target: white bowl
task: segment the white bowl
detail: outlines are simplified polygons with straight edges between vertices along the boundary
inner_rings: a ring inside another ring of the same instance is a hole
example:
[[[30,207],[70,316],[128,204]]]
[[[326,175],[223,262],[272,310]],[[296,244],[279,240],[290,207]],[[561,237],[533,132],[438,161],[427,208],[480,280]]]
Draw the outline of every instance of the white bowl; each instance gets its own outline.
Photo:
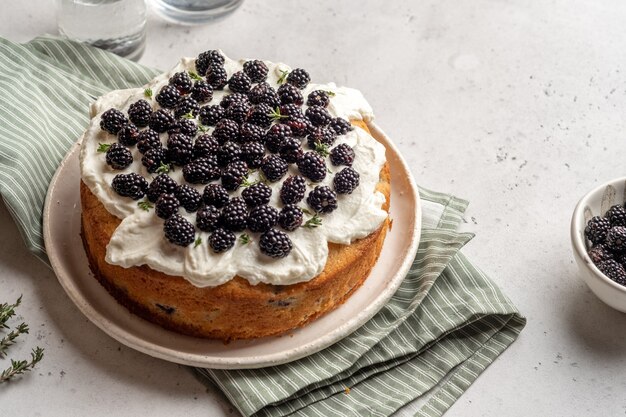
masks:
[[[622,312],[626,312],[626,287],[618,284],[607,277],[594,265],[586,250],[591,247],[584,235],[584,230],[588,221],[591,217],[599,215],[603,216],[613,204],[623,204],[626,199],[626,177],[622,177],[600,185],[585,195],[578,203],[573,214],[571,224],[571,239],[575,258],[579,267],[581,276],[594,294],[609,306]]]

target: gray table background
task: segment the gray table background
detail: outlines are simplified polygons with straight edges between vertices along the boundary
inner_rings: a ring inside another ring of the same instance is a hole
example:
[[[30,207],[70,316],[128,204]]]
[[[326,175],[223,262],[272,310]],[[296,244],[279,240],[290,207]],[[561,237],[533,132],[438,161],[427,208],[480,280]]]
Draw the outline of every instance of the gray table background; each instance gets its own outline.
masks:
[[[167,70],[183,55],[192,56],[205,49],[220,47],[231,57],[250,57],[277,60],[308,69],[316,82],[333,81],[362,90],[374,108],[379,125],[397,142],[419,184],[471,200],[466,226],[478,234],[464,251],[495,280],[529,319],[521,337],[474,384],[446,416],[578,416],[626,414],[626,317],[599,302],[578,278],[569,243],[569,219],[576,201],[593,186],[624,174],[626,99],[626,3],[622,1],[565,1],[427,0],[418,2],[364,1],[249,1],[227,20],[201,27],[171,26],[150,13],[147,50],[140,62]],[[53,273],[27,252],[6,208],[0,202],[0,303],[25,295],[19,312],[32,331],[10,350],[12,357],[26,356],[35,343],[45,348],[46,357],[33,373],[18,381],[0,387],[0,414],[10,416],[178,416],[237,416],[216,390],[205,388],[183,367],[143,355],[112,340],[82,316],[63,292]],[[27,2],[4,1],[0,13],[0,35],[14,41],[26,41],[42,33],[56,33],[54,1],[35,0]],[[399,414],[412,415],[409,408]],[[9,365],[0,360],[0,369]]]

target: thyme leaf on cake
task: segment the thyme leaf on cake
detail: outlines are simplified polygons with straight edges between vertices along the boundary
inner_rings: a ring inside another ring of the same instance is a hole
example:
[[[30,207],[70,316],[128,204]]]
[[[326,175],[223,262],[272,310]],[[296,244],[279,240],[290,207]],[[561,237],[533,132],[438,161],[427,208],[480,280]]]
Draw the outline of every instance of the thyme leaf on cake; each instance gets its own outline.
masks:
[[[322,225],[322,219],[317,213],[313,215],[313,217],[306,221],[304,225],[301,227],[310,228],[314,228],[318,227]]]
[[[198,130],[204,133],[209,131],[209,127],[201,124],[198,125]]]
[[[251,238],[247,233],[243,233],[243,234],[239,236],[239,240],[242,245],[245,245],[251,242]]]
[[[137,203],[137,204],[139,208],[145,211],[150,211],[154,206],[148,201],[141,201]]]
[[[99,143],[99,145],[97,149],[97,152],[104,153],[106,153],[112,145],[111,144],[107,144]]]
[[[166,173],[164,174],[166,174],[170,172],[170,170],[173,170],[170,164],[166,164],[162,162],[161,162],[155,173],[160,174]]]
[[[144,91],[144,96],[149,97],[147,98],[151,98],[153,96],[153,92],[151,88],[146,88]]]
[[[202,244],[202,239],[203,238],[200,237],[196,238],[196,239],[194,243],[194,248],[196,248],[200,245]]]
[[[281,114],[280,108],[278,107],[277,107],[269,113],[266,115],[271,118],[272,121],[279,121],[279,120],[288,118],[290,116]]]
[[[333,97],[337,94],[336,93],[332,91],[326,90],[323,91],[328,95],[328,96]]]
[[[281,84],[285,83],[287,77],[289,73],[289,71],[287,70],[279,70],[281,74],[281,75],[277,81],[277,84]]]
[[[188,71],[188,73],[191,79],[196,80],[196,81],[203,80],[203,78],[199,76],[196,72],[192,71]]]
[[[195,117],[191,111],[187,113],[183,115],[182,114],[182,118],[187,119],[195,119]]]
[[[330,155],[329,145],[319,142],[321,141],[316,141],[318,142],[315,142],[315,148],[314,150],[319,154],[324,157],[326,157]],[[330,170],[327,171],[330,173]]]
[[[0,375],[0,383],[8,381],[17,375],[22,374],[33,369],[35,365],[43,359],[44,355],[44,349],[40,347],[37,347],[31,351],[31,360],[11,360],[11,366],[3,371]]]

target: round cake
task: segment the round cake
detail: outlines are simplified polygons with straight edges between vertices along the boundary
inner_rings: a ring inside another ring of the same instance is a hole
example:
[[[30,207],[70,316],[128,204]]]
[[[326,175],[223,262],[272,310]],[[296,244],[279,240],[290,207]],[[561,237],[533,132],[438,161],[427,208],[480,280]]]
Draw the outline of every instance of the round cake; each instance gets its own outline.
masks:
[[[81,176],[82,238],[90,266],[96,278],[118,302],[145,319],[182,334],[227,340],[275,336],[305,324],[341,305],[365,280],[379,257],[389,224],[390,175],[384,147],[372,137],[366,124],[373,117],[372,110],[359,91],[332,84],[313,84],[307,71],[261,60],[231,60],[215,49],[193,58],[185,58],[171,71],[160,76],[140,89],[117,90],[99,98],[91,107],[91,123],[83,135],[80,154]]]

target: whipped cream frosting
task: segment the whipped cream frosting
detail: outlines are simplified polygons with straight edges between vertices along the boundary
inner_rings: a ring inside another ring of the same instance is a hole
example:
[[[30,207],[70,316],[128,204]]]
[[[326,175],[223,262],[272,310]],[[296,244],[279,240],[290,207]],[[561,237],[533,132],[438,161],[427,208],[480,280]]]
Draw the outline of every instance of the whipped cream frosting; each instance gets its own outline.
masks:
[[[173,276],[182,276],[194,285],[200,287],[221,285],[237,275],[246,279],[253,285],[261,282],[278,285],[287,285],[310,280],[323,271],[328,255],[328,242],[347,244],[367,236],[378,229],[388,214],[381,207],[385,200],[384,195],[375,189],[379,179],[379,173],[385,163],[385,148],[365,131],[357,127],[344,135],[338,136],[334,145],[345,143],[353,147],[355,154],[353,167],[360,175],[360,185],[349,195],[338,195],[338,209],[328,214],[321,215],[323,224],[316,228],[300,228],[288,233],[293,245],[292,251],[285,258],[275,259],[262,254],[258,245],[258,234],[249,233],[253,239],[245,245],[238,240],[232,249],[220,254],[213,253],[207,243],[210,234],[196,229],[196,234],[203,242],[197,246],[181,247],[168,242],[163,235],[163,220],[155,215],[154,210],[146,211],[138,207],[137,201],[119,196],[109,184],[117,174],[135,172],[150,180],[156,175],[149,174],[141,162],[141,155],[135,147],[130,148],[135,161],[125,170],[114,170],[106,164],[105,155],[97,151],[99,143],[116,143],[117,137],[100,129],[101,114],[112,106],[126,112],[131,103],[144,98],[156,109],[157,104],[153,97],[175,72],[195,70],[195,59],[183,58],[170,72],[160,75],[141,88],[113,91],[99,98],[90,108],[91,121],[82,138],[80,158],[82,180],[110,213],[122,220],[107,246],[106,261],[111,264],[127,267],[144,265]],[[359,90],[328,84],[310,84],[302,92],[305,98],[311,91],[319,89],[334,92],[327,109],[333,117],[342,117],[348,120],[371,120],[374,116],[371,108]],[[265,62],[269,69],[267,82],[275,88],[283,71],[292,69],[285,64]],[[229,77],[235,72],[242,70],[245,60],[237,61],[226,58],[225,67]],[[324,181],[308,186],[308,191],[317,185],[332,185],[332,177],[344,167],[333,166],[327,157],[327,165],[332,172]],[[267,184],[272,188],[271,205],[280,209],[282,205],[278,197],[282,181]],[[179,183],[184,183],[182,168],[178,167],[168,174]],[[203,104],[216,104],[229,92],[215,90],[211,102]],[[178,213],[195,225],[195,213],[187,213],[182,207]],[[286,177],[298,174],[297,166],[291,164]],[[150,88],[154,93],[152,98],[144,97],[145,88]],[[202,194],[205,184],[192,185]],[[231,193],[231,197],[241,195],[242,188]],[[167,143],[167,133],[160,135],[162,143]],[[248,179],[257,180],[257,173],[252,173]],[[299,206],[306,208],[304,200]]]

